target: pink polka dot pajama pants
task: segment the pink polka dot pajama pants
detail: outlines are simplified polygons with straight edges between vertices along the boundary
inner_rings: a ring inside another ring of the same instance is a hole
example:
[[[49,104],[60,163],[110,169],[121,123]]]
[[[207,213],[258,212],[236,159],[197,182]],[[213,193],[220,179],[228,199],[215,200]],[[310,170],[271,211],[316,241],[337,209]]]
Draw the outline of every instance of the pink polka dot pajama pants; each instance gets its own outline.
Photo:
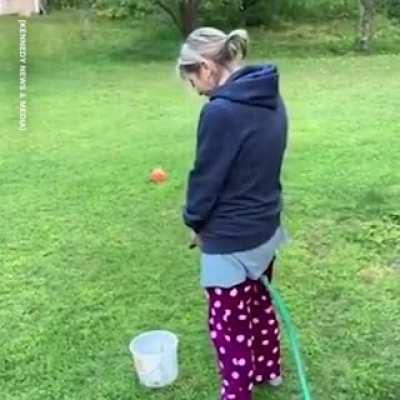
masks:
[[[258,384],[267,383],[281,376],[280,341],[280,330],[279,325],[270,295],[262,282],[248,279],[246,281],[231,288],[207,288],[209,303],[209,324],[210,334],[217,353],[219,368],[222,379],[221,392],[221,400],[251,400],[253,387]]]

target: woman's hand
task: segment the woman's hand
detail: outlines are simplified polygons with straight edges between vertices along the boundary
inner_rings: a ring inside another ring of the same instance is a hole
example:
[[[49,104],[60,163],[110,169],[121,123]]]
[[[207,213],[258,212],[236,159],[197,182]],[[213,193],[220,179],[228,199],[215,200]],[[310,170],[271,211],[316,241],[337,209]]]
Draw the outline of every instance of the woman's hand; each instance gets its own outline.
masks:
[[[202,246],[202,241],[199,235],[194,232],[195,231],[190,231],[190,239],[189,248],[192,249],[196,247],[200,248],[201,250]]]

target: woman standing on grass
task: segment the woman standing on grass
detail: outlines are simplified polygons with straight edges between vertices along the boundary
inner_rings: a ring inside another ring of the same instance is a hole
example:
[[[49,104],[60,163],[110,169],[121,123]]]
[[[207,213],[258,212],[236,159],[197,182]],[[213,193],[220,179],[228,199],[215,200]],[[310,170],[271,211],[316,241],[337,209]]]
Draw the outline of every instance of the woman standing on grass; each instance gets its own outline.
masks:
[[[192,244],[201,248],[201,280],[209,301],[209,330],[216,350],[221,378],[221,400],[251,400],[254,385],[266,383],[275,386],[281,383],[280,332],[279,325],[270,295],[259,278],[265,273],[271,279],[275,253],[286,237],[281,222],[282,205],[280,175],[287,138],[287,116],[279,91],[278,69],[273,65],[242,66],[241,62],[246,56],[248,44],[247,31],[237,30],[228,34],[213,28],[200,28],[189,35],[181,50],[178,65],[181,77],[189,82],[198,93],[210,98],[201,111],[198,127],[196,158],[189,176],[184,222],[194,231]]]

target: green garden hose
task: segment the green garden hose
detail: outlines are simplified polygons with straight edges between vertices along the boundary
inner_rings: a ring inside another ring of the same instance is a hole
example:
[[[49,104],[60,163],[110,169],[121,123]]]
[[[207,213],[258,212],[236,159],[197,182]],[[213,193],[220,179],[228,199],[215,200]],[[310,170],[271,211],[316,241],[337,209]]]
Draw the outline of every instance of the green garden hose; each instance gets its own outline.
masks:
[[[311,395],[306,373],[305,364],[301,352],[301,347],[296,328],[291,318],[289,310],[275,285],[270,283],[266,277],[262,277],[262,281],[269,291],[277,307],[279,313],[285,325],[295,362],[304,400],[311,400]]]

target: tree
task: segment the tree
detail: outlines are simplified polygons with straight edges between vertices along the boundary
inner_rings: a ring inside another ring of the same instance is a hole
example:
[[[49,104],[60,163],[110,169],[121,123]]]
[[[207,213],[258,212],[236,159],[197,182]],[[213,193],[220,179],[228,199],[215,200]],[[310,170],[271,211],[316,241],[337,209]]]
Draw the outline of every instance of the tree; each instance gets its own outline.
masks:
[[[182,34],[185,37],[191,33],[198,25],[199,14],[200,6],[203,0],[151,0],[153,4],[161,9],[170,16],[173,22]]]
[[[359,35],[359,46],[361,50],[366,52],[370,50],[370,44],[373,37],[373,25],[376,9],[376,4],[377,0],[359,0],[360,10]]]
[[[39,0],[39,10],[40,14],[47,14],[48,0]]]

